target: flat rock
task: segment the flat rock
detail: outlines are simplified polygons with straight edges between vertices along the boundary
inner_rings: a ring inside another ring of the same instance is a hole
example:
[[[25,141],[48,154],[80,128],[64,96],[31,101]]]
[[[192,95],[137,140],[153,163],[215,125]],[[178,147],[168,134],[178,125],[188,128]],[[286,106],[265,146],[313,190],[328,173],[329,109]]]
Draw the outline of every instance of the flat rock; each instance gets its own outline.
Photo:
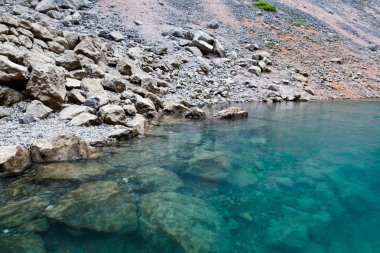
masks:
[[[96,111],[92,108],[87,106],[75,105],[69,105],[69,106],[64,108],[60,113],[59,115],[61,119],[69,120],[83,113],[93,113]]]
[[[248,116],[248,112],[240,108],[236,107],[230,107],[226,109],[218,112],[214,117],[218,119],[234,119],[247,118]]]
[[[32,115],[36,118],[43,119],[41,118],[46,118],[53,110],[50,108],[46,106],[41,102],[37,100],[33,100],[29,106],[27,108],[26,113],[28,113]]]
[[[124,109],[121,106],[117,105],[105,105],[99,109],[100,116],[103,121],[103,122],[114,125],[118,124],[122,124],[124,121],[126,116],[125,113]]]
[[[69,123],[69,125],[76,126],[86,126],[97,125],[101,124],[101,120],[96,116],[93,114],[85,112],[84,112],[80,114],[72,118],[72,119]]]

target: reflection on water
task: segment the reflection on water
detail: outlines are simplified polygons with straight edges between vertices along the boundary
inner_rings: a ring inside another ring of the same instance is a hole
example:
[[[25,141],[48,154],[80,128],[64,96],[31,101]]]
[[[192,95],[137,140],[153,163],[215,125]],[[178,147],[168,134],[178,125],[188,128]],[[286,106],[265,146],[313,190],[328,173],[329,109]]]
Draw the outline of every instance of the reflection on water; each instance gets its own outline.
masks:
[[[380,244],[380,124],[380,102],[327,102],[323,103],[250,104],[246,106],[249,111],[249,119],[236,121],[221,121],[183,122],[154,129],[149,137],[129,141],[107,149],[104,157],[95,161],[38,166],[17,178],[0,178],[0,252],[104,253],[147,252],[225,252],[282,253],[293,252],[316,253],[340,253],[347,252],[370,253],[379,252]]]

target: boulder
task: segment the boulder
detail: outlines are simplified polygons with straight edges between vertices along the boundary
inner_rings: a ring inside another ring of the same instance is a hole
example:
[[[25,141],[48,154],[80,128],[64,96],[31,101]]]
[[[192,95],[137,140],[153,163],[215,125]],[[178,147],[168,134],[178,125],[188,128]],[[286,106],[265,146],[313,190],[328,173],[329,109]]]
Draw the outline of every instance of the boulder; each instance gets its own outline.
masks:
[[[138,191],[147,193],[150,192],[173,192],[183,187],[183,184],[179,177],[175,173],[165,169],[158,167],[151,167],[142,167],[134,169],[128,173],[128,179],[133,183],[137,184],[136,189],[137,187]]]
[[[30,76],[26,67],[15,63],[9,60],[9,58],[5,56],[1,55],[0,56],[0,83],[22,82],[26,82]]]
[[[65,47],[58,43],[59,42],[53,41],[48,41],[47,43],[50,51],[56,53],[56,54],[60,54],[64,52],[65,51]]]
[[[79,89],[72,89],[71,91],[67,93],[67,100],[72,103],[77,104],[83,104],[86,100],[86,95],[84,91]]]
[[[248,112],[240,108],[236,107],[230,107],[226,109],[218,112],[214,117],[218,119],[237,119],[244,118],[248,117]]]
[[[262,72],[261,68],[257,66],[253,66],[249,67],[248,71],[251,73],[255,74],[256,76],[260,76]]]
[[[157,85],[157,81],[153,78],[149,77],[147,78],[143,78],[141,81],[141,87],[146,90],[155,94],[160,94],[160,90]]]
[[[48,202],[38,196],[34,196],[23,200],[4,205],[0,209],[0,226],[2,227],[13,228],[40,218],[44,215],[44,209],[48,206]]]
[[[198,57],[202,57],[203,55],[202,51],[198,48],[194,46],[192,47],[186,47],[186,50],[190,52],[194,55]]]
[[[37,100],[35,100],[31,102],[31,103],[27,108],[26,113],[32,114],[34,118],[40,118],[38,119],[46,118],[52,111],[52,109],[46,106],[41,102]]]
[[[190,109],[182,104],[177,102],[169,102],[164,108],[163,112],[167,115],[178,116],[182,117],[184,114],[190,112]]]
[[[119,42],[123,40],[124,40],[124,36],[121,32],[115,31],[113,31],[109,33],[109,38],[117,42]]]
[[[15,173],[20,172],[27,168],[30,164],[31,162],[30,155],[29,151],[25,148],[21,146],[15,146],[0,146],[0,172],[8,172]]]
[[[44,41],[48,41],[53,40],[55,36],[50,32],[50,30],[45,27],[44,26],[37,23],[31,23],[31,26],[33,34],[37,39],[40,39]]]
[[[107,75],[101,82],[102,86],[106,89],[119,93],[124,92],[126,89],[126,81],[124,80],[120,77],[112,75]]]
[[[77,229],[89,229],[100,232],[111,232],[126,233],[131,232],[137,229],[138,221],[134,199],[129,195],[121,191],[118,187],[116,182],[110,181],[99,181],[83,184],[77,189],[64,195],[57,200],[57,204],[46,209],[48,218],[55,221],[60,222]]]
[[[101,120],[96,116],[90,113],[88,113],[84,112],[74,117],[69,123],[69,125],[76,126],[84,126],[99,125],[101,124]]]
[[[126,114],[126,115],[131,116],[132,116],[136,115],[137,111],[134,105],[132,104],[127,104],[129,105],[124,105],[123,108]]]
[[[47,106],[55,110],[60,109],[63,103],[66,96],[65,79],[65,72],[61,68],[48,64],[43,65],[38,65],[34,66],[29,80],[26,87],[27,94],[32,97],[39,100]]]
[[[138,114],[137,114],[132,120],[127,123],[127,126],[137,130],[139,134],[144,134],[146,128],[148,124],[146,119],[142,115]]]
[[[5,235],[0,238],[0,248],[2,252],[13,253],[46,253],[45,243],[41,237],[36,235]]]
[[[157,193],[150,193],[143,195],[139,208],[141,213],[139,225],[139,229],[144,238],[148,240],[158,240],[152,242],[157,243],[161,240],[166,237],[170,240],[177,243],[182,248],[184,252],[193,253],[230,252],[231,252],[231,245],[229,239],[229,235],[227,231],[223,229],[223,223],[222,219],[214,209],[209,206],[202,200],[193,197],[187,196],[172,192],[161,192]],[[160,238],[155,237],[159,232]]]
[[[39,2],[35,8],[36,11],[40,12],[45,13],[51,10],[59,10],[59,6],[57,4],[55,0],[41,0],[43,1]]]
[[[195,47],[199,49],[202,53],[206,55],[212,52],[213,50],[213,46],[202,40],[193,40],[190,45],[193,47]]]
[[[11,114],[4,109],[5,108],[0,107],[0,119],[6,117],[10,115]],[[125,107],[124,110],[126,110]]]
[[[135,129],[126,127],[122,127],[122,128],[117,129],[109,133],[108,137],[111,138],[113,138],[119,140],[125,140],[130,139],[136,136],[138,136],[139,132]]]
[[[65,161],[85,159],[89,159],[94,158],[99,156],[99,150],[96,149],[90,146],[84,141],[80,138],[74,135],[71,134],[67,135],[63,135],[40,140],[35,143],[31,146],[31,156],[33,161],[38,162],[44,162]]]
[[[228,178],[229,166],[228,161],[226,157],[226,153],[221,151],[203,151],[205,152],[196,153],[194,157],[188,160],[188,164],[185,169],[185,170],[181,172],[186,174],[209,181],[226,181]]]
[[[213,46],[213,52],[216,56],[221,57],[223,57],[223,59],[226,55],[225,50],[222,44],[217,40],[215,40]]]
[[[135,94],[135,106],[138,113],[150,113],[156,111],[156,109],[154,104],[150,99],[141,97],[140,95]]]
[[[61,119],[68,120],[69,120],[83,113],[93,113],[96,111],[92,108],[87,106],[73,105],[69,105],[61,111],[59,115]]]
[[[78,79],[67,78],[65,84],[66,88],[69,89],[80,89],[81,87],[81,81],[77,80]]]
[[[120,74],[130,76],[133,74],[133,65],[130,60],[125,59],[120,61],[119,61],[116,67]]]
[[[126,116],[125,113],[124,109],[121,106],[117,105],[105,105],[99,109],[100,116],[104,123],[105,122],[106,123],[115,125],[116,124],[123,124]]]
[[[47,64],[55,65],[57,63],[56,62],[53,58],[48,55],[43,53],[39,53],[34,51],[28,51],[24,54],[23,63],[24,65],[28,67],[28,69],[33,69],[37,66],[39,66]]]
[[[87,36],[74,48],[75,53],[84,55],[84,56],[88,57],[93,60],[96,63],[104,57],[104,55],[101,49],[101,44],[100,44],[98,39],[94,36]]]
[[[77,70],[82,68],[82,65],[78,56],[75,52],[70,50],[66,50],[65,53],[60,56],[56,59],[57,65],[62,67],[69,71]]]
[[[87,92],[87,97],[96,96],[98,96],[104,93],[104,89],[101,83],[101,79],[89,78],[85,78],[84,80],[83,78],[81,85],[81,89]]]
[[[0,84],[0,105],[10,106],[21,101],[24,97],[22,93],[18,91],[13,89],[6,86],[1,86]]]
[[[66,40],[68,43],[68,48],[69,50],[73,50],[79,43],[80,42],[79,35],[77,33],[69,31],[63,31],[63,35]]]
[[[195,107],[189,109],[191,110],[184,113],[184,117],[190,119],[202,119],[206,118],[206,114],[205,113],[202,109]]]
[[[96,162],[91,162],[86,161],[78,163],[53,163],[45,166],[39,169],[34,177],[35,180],[39,182],[47,182],[61,180],[77,180],[81,181],[93,177],[99,176],[104,174],[109,168],[100,163]]]
[[[23,54],[19,49],[19,48],[14,45],[13,43],[5,42],[0,44],[0,55],[4,56],[4,57],[8,57],[9,60],[14,63],[20,63],[22,62]],[[5,58],[3,60],[5,59],[5,62],[7,62]]]

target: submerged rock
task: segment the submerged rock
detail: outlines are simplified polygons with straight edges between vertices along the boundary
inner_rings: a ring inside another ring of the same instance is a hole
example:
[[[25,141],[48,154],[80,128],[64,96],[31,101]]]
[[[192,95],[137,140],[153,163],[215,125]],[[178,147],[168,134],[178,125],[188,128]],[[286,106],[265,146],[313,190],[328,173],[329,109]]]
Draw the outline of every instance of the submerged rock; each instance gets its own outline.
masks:
[[[113,232],[126,233],[136,230],[138,223],[136,208],[133,198],[119,189],[116,182],[108,181],[98,181],[84,184],[77,189],[62,196],[54,206],[50,206],[46,211],[49,219],[60,222],[77,229],[85,228],[101,232]]]
[[[83,162],[79,163],[55,163],[47,165],[37,171],[35,178],[38,181],[65,180],[82,180],[86,179],[90,177],[98,176],[103,174],[107,171],[107,167],[99,163],[91,162]]]
[[[182,247],[185,252],[190,253],[227,252],[231,251],[228,233],[223,230],[222,219],[213,208],[209,207],[205,202],[199,199],[172,192],[166,192],[162,193],[150,193],[143,196],[139,207],[141,212],[140,221],[140,231],[144,238],[154,241],[156,235],[159,241],[164,234]]]
[[[2,252],[11,253],[46,253],[45,244],[41,237],[36,235],[0,235],[0,248]]]
[[[131,174],[128,178],[132,181],[136,182],[140,191],[147,192],[155,192],[159,191],[163,192],[168,191],[175,191],[178,189],[183,187],[183,183],[175,173],[164,169],[159,167],[139,167],[141,168],[134,169]]]
[[[43,216],[46,207],[49,203],[40,197],[36,196],[30,198],[9,204],[6,205],[0,208],[0,226],[10,228],[19,226],[37,219]]]
[[[183,173],[193,176],[198,177],[202,179],[213,181],[219,181],[226,180],[228,176],[228,161],[226,157],[226,153],[221,151],[211,151],[207,152],[202,152],[195,155],[195,157],[189,160],[189,164]]]
[[[240,108],[236,107],[230,107],[226,109],[218,112],[214,117],[220,119],[237,119],[244,118],[248,117],[248,112]]]
[[[11,172],[15,173],[23,171],[26,168],[30,165],[31,160],[29,151],[25,148],[21,146],[0,146],[0,172]]]

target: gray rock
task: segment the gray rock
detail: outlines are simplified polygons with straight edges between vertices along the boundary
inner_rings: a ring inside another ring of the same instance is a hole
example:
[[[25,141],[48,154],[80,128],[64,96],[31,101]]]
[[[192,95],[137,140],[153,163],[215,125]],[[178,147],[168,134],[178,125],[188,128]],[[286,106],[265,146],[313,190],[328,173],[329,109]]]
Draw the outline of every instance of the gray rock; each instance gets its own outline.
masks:
[[[84,55],[84,56],[88,57],[93,60],[96,63],[101,59],[105,56],[104,55],[101,49],[101,46],[98,39],[94,36],[87,36],[74,48],[75,53]]]
[[[206,114],[205,113],[202,109],[195,107],[189,109],[191,110],[187,112],[185,112],[184,116],[186,117],[184,118],[193,119],[202,119],[206,118]]]
[[[202,51],[198,48],[196,47],[186,47],[186,50],[190,52],[194,55],[198,57],[202,57],[203,55]]]
[[[111,75],[107,75],[101,82],[101,84],[104,88],[115,92],[120,93],[124,92],[126,89],[127,83],[125,80],[118,76]]]
[[[109,36],[111,39],[117,42],[119,42],[123,40],[124,40],[124,35],[121,33],[117,31],[114,31],[110,33]]]
[[[28,113],[24,113],[23,115],[19,117],[19,123],[22,124],[29,124],[36,121],[36,120],[33,115],[32,115]]]
[[[206,55],[212,52],[213,50],[213,45],[209,44],[206,42],[202,40],[194,40],[191,42],[191,46],[193,47],[197,47],[202,53]]]
[[[255,74],[256,76],[260,76],[262,72],[261,68],[257,66],[253,66],[249,67],[248,71],[251,73]]]
[[[137,114],[132,120],[127,123],[127,126],[137,130],[139,134],[143,135],[145,132],[145,128],[146,128],[148,124],[147,120],[142,116],[143,115]]]
[[[0,105],[10,106],[21,101],[24,97],[23,94],[18,91],[13,89],[6,86],[1,86],[0,84]]]
[[[85,103],[86,99],[85,94],[85,92],[79,89],[72,89],[71,91],[67,93],[67,100],[72,103],[81,105],[81,104]],[[94,108],[96,107],[88,106]]]
[[[135,129],[126,127],[122,127],[124,128],[117,129],[109,133],[108,137],[111,138],[113,138],[119,140],[127,140],[132,138],[136,136],[138,136],[139,132]]]
[[[99,109],[100,116],[103,121],[103,122],[114,125],[120,124],[124,124],[125,118],[126,117],[124,109],[121,106],[117,105],[105,105]]]
[[[212,20],[207,23],[207,27],[211,29],[215,29],[219,28],[219,21],[215,20]]]
[[[81,81],[77,80],[78,79],[67,78],[65,84],[66,88],[69,89],[80,89],[81,87]]]
[[[74,126],[86,126],[97,125],[101,124],[101,120],[96,116],[90,113],[87,113],[85,112],[78,115],[71,119],[71,120],[69,123],[69,125]]]
[[[71,71],[83,68],[79,58],[77,54],[73,53],[75,52],[71,50],[66,50],[64,54],[60,54],[62,55],[57,58],[56,57],[57,65],[61,66],[67,70],[70,71]]]
[[[85,113],[95,113],[95,111],[93,108],[86,106],[74,105],[70,105],[66,107],[60,112],[59,116],[61,119],[70,120],[80,114]]]
[[[116,67],[117,69],[120,73],[120,74],[130,76],[133,74],[132,67],[132,65],[130,61],[126,60],[123,60],[119,62]]]
[[[55,10],[58,11],[59,9],[59,7],[55,0],[42,0],[35,8],[36,11],[40,12],[45,13],[51,10]]]
[[[141,97],[140,95],[135,94],[135,106],[138,113],[150,113],[156,111],[155,105],[154,104],[150,99]]]
[[[6,117],[7,117],[11,114],[4,109],[5,108],[0,107],[0,119]]]
[[[0,242],[0,248],[1,248],[3,252],[12,253],[46,253],[45,243],[41,237],[36,235],[6,235],[1,237]]]
[[[19,65],[9,60],[7,56],[0,55],[0,82],[3,83],[17,82],[18,81],[25,82],[28,80],[29,76],[28,70],[25,66]]]

